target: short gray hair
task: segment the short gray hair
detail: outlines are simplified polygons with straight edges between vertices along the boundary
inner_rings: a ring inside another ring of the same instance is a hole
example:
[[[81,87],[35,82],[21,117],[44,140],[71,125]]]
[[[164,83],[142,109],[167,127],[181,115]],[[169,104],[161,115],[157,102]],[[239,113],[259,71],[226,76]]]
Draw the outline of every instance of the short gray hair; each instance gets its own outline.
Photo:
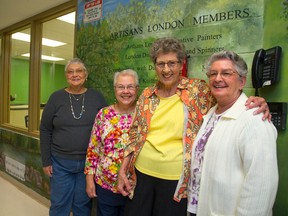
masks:
[[[184,44],[175,38],[171,38],[165,37],[163,38],[157,39],[153,44],[150,51],[150,57],[153,63],[155,64],[158,56],[160,55],[158,54],[167,54],[171,52],[176,54],[177,56],[178,61],[180,61],[180,63],[183,63],[186,57],[186,52]]]
[[[113,80],[114,86],[115,86],[119,76],[125,76],[127,75],[133,77],[135,80],[136,86],[140,85],[139,84],[139,80],[137,72],[131,69],[127,69],[123,70],[119,72],[115,72],[114,77],[114,82]]]
[[[88,73],[88,72],[85,66],[83,61],[81,59],[77,58],[72,58],[74,59],[69,60],[66,65],[65,68],[65,72],[67,72],[68,67],[72,64],[77,64],[81,65],[82,69],[84,70],[87,75]]]
[[[240,77],[246,77],[248,72],[248,68],[246,63],[244,59],[234,52],[225,50],[212,54],[211,56],[208,60],[205,67],[207,73],[210,70],[211,66],[215,61],[222,60],[226,59],[231,61],[233,64],[237,73],[238,73]]]

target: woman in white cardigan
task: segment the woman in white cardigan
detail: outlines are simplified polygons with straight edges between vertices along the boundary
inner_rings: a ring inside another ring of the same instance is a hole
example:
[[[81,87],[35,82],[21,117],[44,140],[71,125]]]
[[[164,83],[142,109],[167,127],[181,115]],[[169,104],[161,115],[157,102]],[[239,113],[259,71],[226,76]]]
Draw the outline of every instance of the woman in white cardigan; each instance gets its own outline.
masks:
[[[218,102],[204,117],[204,121],[194,143],[193,147],[191,165],[191,178],[188,195],[188,211],[191,215],[204,216],[257,216],[267,216],[272,215],[272,209],[277,191],[278,183],[278,172],[276,150],[277,131],[271,122],[262,120],[262,114],[258,115],[253,115],[254,109],[247,110],[244,105],[247,97],[242,91],[246,82],[247,68],[247,64],[240,56],[233,52],[229,51],[222,51],[212,55],[207,64],[207,75],[209,79],[209,85],[212,93]]]

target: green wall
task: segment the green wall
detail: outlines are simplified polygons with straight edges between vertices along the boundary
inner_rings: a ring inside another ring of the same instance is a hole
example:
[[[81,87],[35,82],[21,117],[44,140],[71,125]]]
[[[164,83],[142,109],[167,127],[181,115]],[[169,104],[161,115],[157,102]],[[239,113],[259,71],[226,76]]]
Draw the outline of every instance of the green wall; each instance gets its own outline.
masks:
[[[26,60],[16,59],[12,59],[11,64],[11,74],[10,85],[11,83],[10,94],[14,97],[16,97],[16,99],[10,103],[13,104],[28,104],[29,83],[29,62]]]
[[[272,47],[278,45],[282,47],[282,55],[280,75],[280,79],[279,83],[274,86],[264,88],[259,91],[260,96],[265,97],[267,101],[276,102],[288,102],[288,96],[287,92],[288,88],[288,23],[288,0],[267,0],[266,3],[265,8],[263,44],[264,49]],[[286,124],[286,131],[278,131],[277,150],[279,173],[279,182],[278,191],[274,208],[273,215],[278,216],[288,216],[288,173],[287,169],[288,161],[288,124]],[[286,7],[282,6],[286,3]]]
[[[64,72],[65,68],[65,66],[63,65],[46,63],[42,63],[41,82],[41,103],[46,103],[49,98],[49,97],[53,92],[57,90],[65,87],[67,83]]]
[[[29,61],[25,60],[17,59],[12,59],[11,66],[11,86],[10,93],[13,97],[17,96],[15,100],[10,103],[12,104],[28,104],[29,84]],[[65,87],[67,82],[65,77],[64,70],[65,66],[53,63],[47,63],[43,62],[41,66],[41,103],[46,103],[51,93],[61,88]]]

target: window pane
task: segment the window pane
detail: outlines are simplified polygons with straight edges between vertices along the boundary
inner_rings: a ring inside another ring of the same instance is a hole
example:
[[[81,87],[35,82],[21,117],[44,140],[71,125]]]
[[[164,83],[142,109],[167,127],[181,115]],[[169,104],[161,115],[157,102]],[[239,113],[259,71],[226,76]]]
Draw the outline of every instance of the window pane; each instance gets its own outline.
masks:
[[[73,58],[74,40],[74,34],[75,12],[68,14],[49,21],[44,23],[43,24],[42,47],[41,79],[41,83],[40,116],[41,118],[43,108],[48,100],[50,95],[55,91],[65,87],[67,83],[65,77],[64,69],[66,63],[69,59]],[[57,59],[49,59],[49,57],[53,57]],[[64,18],[64,22],[62,18]]]
[[[10,65],[10,124],[19,127],[27,128],[25,119],[28,114],[28,105],[29,83],[29,63],[30,41],[30,28],[13,33],[12,36],[11,48]]]
[[[1,47],[2,43],[2,39],[0,35],[0,75],[1,75],[2,65],[2,51]],[[1,76],[0,77],[0,84],[1,82]]]

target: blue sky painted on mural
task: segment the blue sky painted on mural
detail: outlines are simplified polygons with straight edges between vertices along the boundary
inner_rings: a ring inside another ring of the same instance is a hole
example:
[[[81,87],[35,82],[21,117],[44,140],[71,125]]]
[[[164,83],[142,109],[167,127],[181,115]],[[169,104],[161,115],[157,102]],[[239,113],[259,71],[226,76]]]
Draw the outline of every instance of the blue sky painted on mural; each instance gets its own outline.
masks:
[[[102,18],[106,16],[108,12],[109,13],[115,11],[116,7],[120,5],[124,6],[129,4],[130,2],[130,0],[102,0],[103,7],[102,8]],[[77,21],[78,23],[82,23],[83,18],[84,14],[84,7],[85,3],[90,2],[92,1],[90,0],[78,0],[78,14]],[[158,4],[167,4],[167,0],[159,0]],[[145,4],[146,3],[147,4],[151,2],[150,0],[146,0]]]
[[[119,4],[123,6],[124,6],[130,3],[130,0],[102,0],[103,7],[102,8],[102,18],[105,17],[106,14],[110,12],[113,12]],[[84,7],[85,3],[89,2],[91,1],[85,0],[78,0],[78,15],[77,19],[78,23],[81,23],[83,19],[84,13]]]

